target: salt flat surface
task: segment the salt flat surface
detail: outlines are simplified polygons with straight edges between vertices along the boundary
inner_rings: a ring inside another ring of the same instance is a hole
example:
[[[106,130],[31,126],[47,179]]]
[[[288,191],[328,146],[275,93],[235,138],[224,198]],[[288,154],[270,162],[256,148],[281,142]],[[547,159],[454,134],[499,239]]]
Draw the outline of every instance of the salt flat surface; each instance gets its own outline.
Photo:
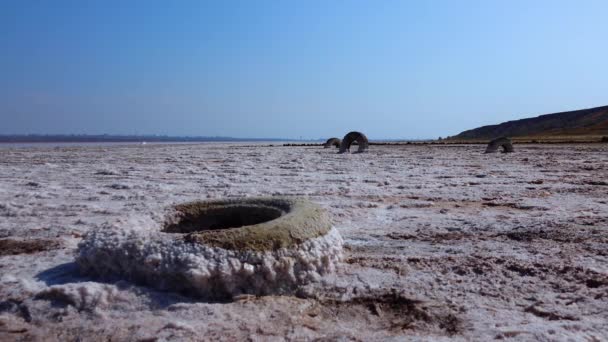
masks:
[[[205,144],[197,145],[174,145],[0,148],[0,340],[227,340],[309,340],[317,338],[364,341],[449,339],[472,340],[608,340],[608,145],[517,145],[515,154],[483,154],[484,146],[371,146],[369,153],[338,155],[335,150],[316,147],[249,146],[234,144]],[[160,291],[121,280],[105,281],[81,276],[73,261],[77,244],[87,231],[135,214],[160,213],[169,205],[198,199],[274,195],[302,195],[326,207],[345,242],[345,262],[338,272],[304,288],[298,296],[239,297],[228,303],[212,303]]]

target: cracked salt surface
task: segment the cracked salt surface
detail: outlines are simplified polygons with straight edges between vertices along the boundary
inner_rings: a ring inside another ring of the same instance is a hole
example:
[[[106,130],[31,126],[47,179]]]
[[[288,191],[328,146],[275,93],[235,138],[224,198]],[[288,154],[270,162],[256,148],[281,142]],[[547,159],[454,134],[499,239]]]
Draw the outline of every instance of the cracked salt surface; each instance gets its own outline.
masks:
[[[0,149],[0,240],[27,249],[0,256],[0,340],[142,340],[243,340],[305,340],[319,338],[351,340],[427,340],[432,339],[489,340],[494,339],[539,340],[608,340],[608,187],[601,182],[608,176],[608,145],[517,145],[515,154],[483,155],[484,146],[372,146],[367,154],[337,155],[334,150],[318,147],[247,146],[236,144],[204,144],[200,145],[166,145]],[[157,218],[167,206],[194,200],[271,195],[303,195],[327,208],[344,240],[344,262],[338,271],[301,287],[296,296],[240,296],[228,303],[215,303],[135,284],[126,280],[104,281],[80,275],[73,256],[84,234],[132,216]],[[57,241],[42,249],[41,241]]]

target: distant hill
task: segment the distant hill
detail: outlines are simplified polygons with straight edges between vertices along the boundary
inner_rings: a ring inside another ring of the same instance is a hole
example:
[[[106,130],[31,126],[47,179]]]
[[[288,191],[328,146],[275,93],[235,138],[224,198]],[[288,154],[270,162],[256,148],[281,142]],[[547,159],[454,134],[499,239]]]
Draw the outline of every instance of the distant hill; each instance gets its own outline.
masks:
[[[608,106],[572,111],[541,115],[536,117],[510,121],[495,125],[484,126],[466,131],[449,138],[453,140],[472,139],[491,139],[502,136],[513,137],[536,137],[567,136],[595,136],[608,135]]]

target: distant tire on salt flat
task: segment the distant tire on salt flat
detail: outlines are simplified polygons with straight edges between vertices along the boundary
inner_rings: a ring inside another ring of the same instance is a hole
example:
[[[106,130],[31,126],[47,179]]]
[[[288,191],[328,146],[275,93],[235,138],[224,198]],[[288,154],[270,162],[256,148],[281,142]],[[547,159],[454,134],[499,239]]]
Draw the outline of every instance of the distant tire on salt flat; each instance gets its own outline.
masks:
[[[505,153],[509,153],[514,152],[514,149],[512,143],[510,139],[506,137],[502,137],[493,140],[489,142],[485,151],[485,153],[493,153],[497,152],[502,146],[502,152]]]
[[[366,151],[369,146],[369,142],[367,138],[362,132],[353,131],[346,134],[342,140],[340,147],[339,153],[344,153],[350,150],[351,144],[352,146],[355,142],[358,146],[357,153],[361,153]]]
[[[329,148],[333,146],[337,148],[339,148],[341,144],[341,140],[338,138],[332,137],[334,138],[330,138],[323,144],[324,148]]]

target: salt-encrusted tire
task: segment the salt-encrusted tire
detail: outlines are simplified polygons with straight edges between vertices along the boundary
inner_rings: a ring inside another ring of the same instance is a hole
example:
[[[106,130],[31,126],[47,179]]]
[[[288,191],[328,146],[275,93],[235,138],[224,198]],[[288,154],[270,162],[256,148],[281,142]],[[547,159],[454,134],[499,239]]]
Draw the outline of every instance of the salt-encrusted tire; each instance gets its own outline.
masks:
[[[489,142],[489,143],[485,151],[485,153],[496,153],[501,146],[503,150],[502,152],[505,153],[509,153],[514,152],[514,149],[512,143],[510,139],[506,137],[500,137]]]
[[[346,134],[342,140],[340,147],[339,153],[343,153],[350,151],[350,147],[355,141],[358,145],[358,149],[357,152],[360,153],[364,152],[368,149],[369,143],[367,137],[363,133],[354,131]]]
[[[335,270],[342,257],[342,239],[323,208],[305,199],[287,198],[247,198],[230,200],[187,203],[170,208],[161,218],[155,219],[151,216],[142,216],[119,221],[88,233],[78,247],[77,262],[83,272],[108,278],[124,278],[164,290],[172,290],[204,298],[221,300],[242,294],[264,295],[269,294],[292,294],[301,286],[319,280],[321,276]]]
[[[341,144],[341,140],[339,138],[333,137],[334,138],[330,138],[323,144],[324,148],[329,148],[333,146],[337,148],[339,148]]]

